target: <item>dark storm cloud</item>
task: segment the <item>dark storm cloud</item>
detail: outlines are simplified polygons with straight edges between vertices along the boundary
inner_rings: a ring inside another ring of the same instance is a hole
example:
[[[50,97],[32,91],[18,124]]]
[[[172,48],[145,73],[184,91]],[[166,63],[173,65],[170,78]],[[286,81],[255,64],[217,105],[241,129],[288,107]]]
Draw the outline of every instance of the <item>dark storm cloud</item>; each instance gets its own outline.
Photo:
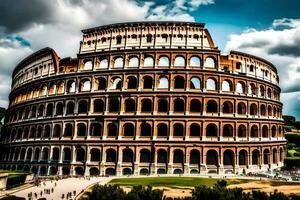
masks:
[[[0,30],[4,30],[8,33],[19,31],[25,29],[31,25],[35,23],[47,23],[51,22],[51,17],[54,13],[54,7],[55,1],[41,0],[1,0],[0,5]]]
[[[299,41],[292,44],[283,44],[270,48],[268,52],[271,54],[277,54],[283,56],[292,56],[296,57],[300,56],[300,41]]]

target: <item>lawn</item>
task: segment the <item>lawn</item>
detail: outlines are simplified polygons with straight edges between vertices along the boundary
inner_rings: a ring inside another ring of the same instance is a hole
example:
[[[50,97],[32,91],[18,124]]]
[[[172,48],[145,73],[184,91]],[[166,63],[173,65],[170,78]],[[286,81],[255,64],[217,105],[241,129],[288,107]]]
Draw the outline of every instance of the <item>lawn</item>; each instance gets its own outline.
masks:
[[[161,186],[174,188],[179,187],[194,187],[198,185],[202,185],[213,186],[219,179],[208,178],[190,177],[145,177],[143,178],[122,178],[114,179],[109,182],[110,184],[114,184],[122,186],[132,186],[137,185],[148,186],[148,185],[156,187],[163,187]],[[230,180],[227,180],[228,184],[232,184],[243,183],[248,182],[248,180],[243,180],[234,179]]]

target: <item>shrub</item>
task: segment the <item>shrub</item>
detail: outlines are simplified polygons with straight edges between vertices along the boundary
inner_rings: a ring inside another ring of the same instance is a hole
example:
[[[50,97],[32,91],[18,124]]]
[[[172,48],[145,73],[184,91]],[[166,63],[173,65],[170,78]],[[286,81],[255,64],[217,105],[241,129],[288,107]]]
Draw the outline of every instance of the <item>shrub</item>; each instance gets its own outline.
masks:
[[[26,178],[27,174],[10,174],[8,177],[6,187],[8,189],[10,189],[17,186],[24,184],[24,183],[26,180]]]
[[[285,137],[288,141],[290,143],[294,143],[297,145],[295,146],[300,146],[300,134],[286,134]]]
[[[25,200],[25,198],[13,196],[8,196],[1,198],[1,200]]]

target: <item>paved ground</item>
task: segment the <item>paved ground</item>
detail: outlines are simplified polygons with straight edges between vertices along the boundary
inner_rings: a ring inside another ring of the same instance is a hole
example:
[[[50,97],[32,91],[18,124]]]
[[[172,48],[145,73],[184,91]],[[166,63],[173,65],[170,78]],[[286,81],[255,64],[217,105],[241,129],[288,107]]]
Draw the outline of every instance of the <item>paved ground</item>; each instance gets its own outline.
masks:
[[[41,186],[35,186],[18,192],[11,194],[20,197],[24,197],[29,200],[28,196],[31,192],[33,197],[32,199],[36,199],[43,197],[47,199],[48,200],[53,200],[66,199],[68,198],[67,197],[67,193],[72,192],[72,197],[67,199],[71,199],[72,199],[83,190],[87,188],[87,187],[91,185],[100,182],[98,183],[104,184],[111,180],[111,178],[101,177],[99,177],[95,178],[86,179],[82,178],[71,178],[55,181],[47,181],[42,183]],[[45,194],[45,190],[50,190],[50,194]],[[76,195],[73,194],[74,191],[76,191]],[[35,193],[37,194],[37,198],[36,198]],[[53,189],[53,194],[52,191],[52,187]],[[64,195],[64,198],[61,197]],[[41,194],[42,191],[42,196]]]

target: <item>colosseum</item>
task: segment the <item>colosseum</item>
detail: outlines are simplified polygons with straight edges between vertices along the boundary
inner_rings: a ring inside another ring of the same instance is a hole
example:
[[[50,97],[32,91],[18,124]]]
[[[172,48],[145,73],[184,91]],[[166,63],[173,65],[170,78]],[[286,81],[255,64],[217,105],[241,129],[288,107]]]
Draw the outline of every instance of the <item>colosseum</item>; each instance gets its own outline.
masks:
[[[4,129],[1,139],[3,150],[0,163],[0,169],[19,170],[26,170],[42,176],[63,175],[110,175],[181,174],[240,174],[258,171],[265,171],[282,167],[286,149],[286,141],[284,137],[279,81],[277,70],[273,64],[259,57],[236,51],[232,51],[225,55],[215,46],[209,32],[202,23],[184,22],[134,22],[106,25],[82,30],[83,35],[77,58],[60,58],[52,48],[41,49],[21,61],[13,70],[9,106],[6,114]]]

